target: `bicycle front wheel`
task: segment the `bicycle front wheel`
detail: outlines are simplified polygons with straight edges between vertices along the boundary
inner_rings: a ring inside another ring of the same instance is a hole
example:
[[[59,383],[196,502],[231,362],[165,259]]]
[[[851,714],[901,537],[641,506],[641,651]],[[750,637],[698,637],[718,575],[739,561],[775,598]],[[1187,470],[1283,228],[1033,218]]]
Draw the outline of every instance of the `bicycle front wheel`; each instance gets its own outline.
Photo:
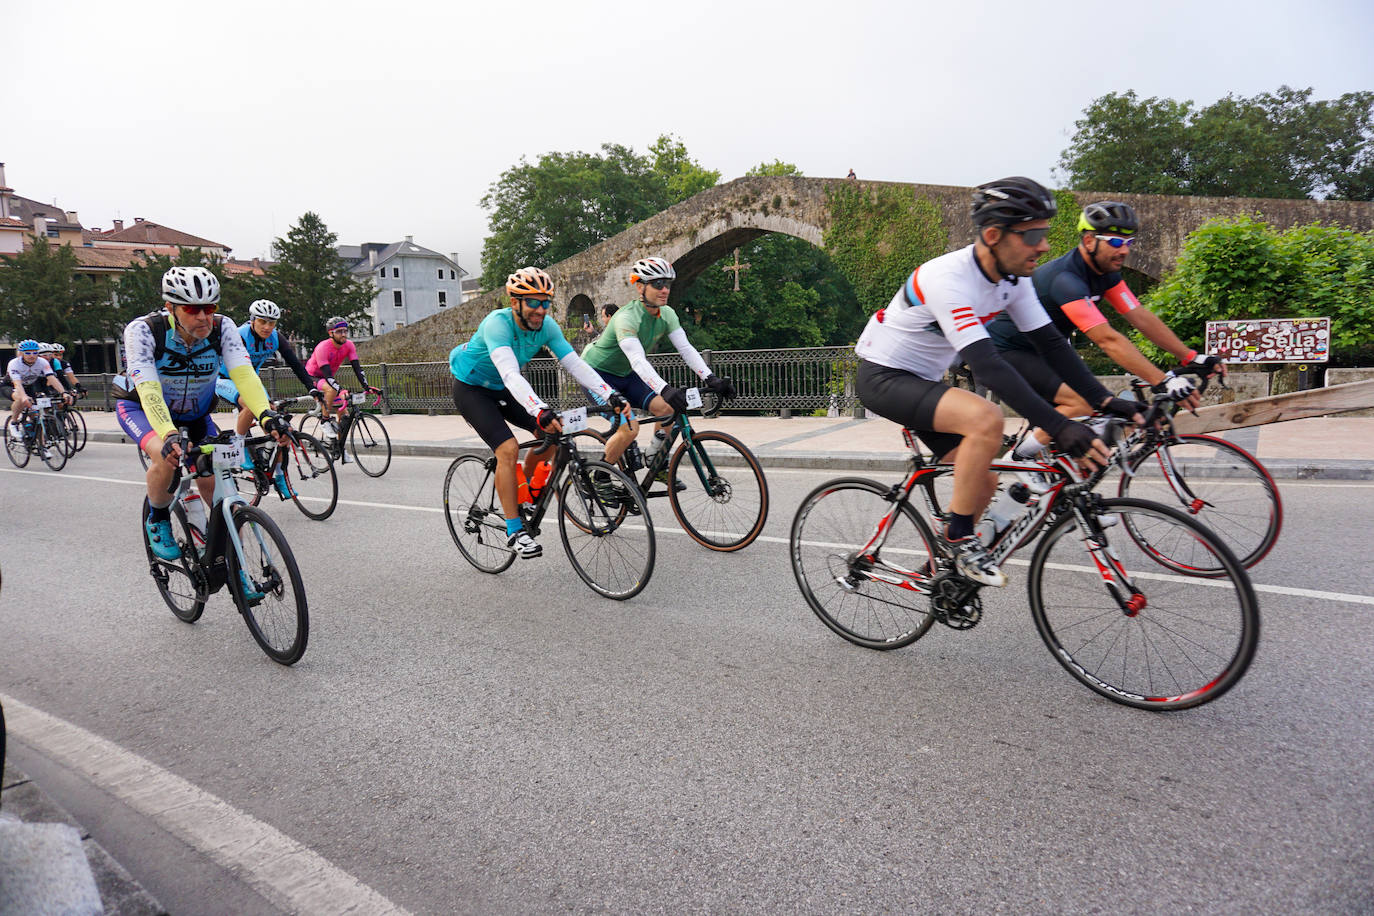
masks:
[[[53,471],[61,471],[66,465],[68,458],[65,435],[54,416],[45,416],[38,428],[38,445],[43,462]]]
[[[444,483],[444,511],[446,523],[454,543],[468,562],[481,571],[492,574],[500,573],[511,566],[515,559],[515,553],[507,547],[507,536],[504,516],[494,484],[495,457],[484,459],[474,455],[465,455],[458,458],[449,466]]]
[[[878,550],[864,549],[876,535],[881,522],[895,507],[885,498],[889,488],[864,478],[840,478],[818,486],[802,501],[791,526],[789,549],[795,579],[810,608],[827,627],[848,641],[865,648],[888,650],[907,646],[925,634],[934,623],[928,594],[912,586],[934,574],[936,553],[932,531],[908,504],[895,513],[885,541]]]
[[[1101,529],[1107,546],[1096,554],[1087,552],[1073,514],[1066,514],[1047,529],[1031,558],[1027,585],[1033,618],[1044,642],[1065,670],[1094,692],[1124,705],[1153,710],[1184,709],[1212,701],[1230,690],[1246,671],[1256,652],[1260,626],[1258,604],[1248,576],[1227,546],[1207,528],[1176,509],[1137,499],[1102,499],[1098,514],[1118,514],[1121,525]],[[1139,542],[1132,531],[1148,532],[1150,543],[1189,544],[1189,562],[1218,568],[1219,576],[1209,579],[1176,574],[1161,567],[1155,554]]]
[[[710,549],[722,552],[739,550],[753,542],[763,530],[769,507],[769,492],[763,470],[754,454],[735,437],[722,432],[705,431],[694,434],[690,448],[684,441],[675,452],[668,467],[668,490],[672,509],[680,524],[693,540]]]
[[[183,553],[180,560],[166,561],[155,558],[144,534],[143,539],[150,571],[160,595],[176,617],[191,624],[200,618],[209,595],[209,590],[201,569],[197,551],[204,542],[203,532],[199,538],[192,535],[189,521],[179,502],[174,502],[171,507],[170,522],[174,539]],[[146,521],[149,505],[145,497],[141,519]]]
[[[391,446],[388,434],[382,422],[372,415],[363,413],[355,419],[349,432],[348,447],[359,468],[367,475],[375,478],[383,475],[388,470],[392,455]]]
[[[1212,529],[1247,569],[1254,566],[1273,548],[1281,529],[1283,512],[1278,487],[1266,469],[1244,449],[1222,438],[1204,435],[1185,434],[1140,454],[1131,464],[1135,476],[1123,475],[1119,485],[1119,495],[1149,500],[1180,509]],[[1190,575],[1222,576],[1220,569],[1203,570],[1189,569],[1180,564],[1172,568]],[[1169,566],[1168,545],[1142,543],[1142,547],[1155,549],[1165,564]],[[1176,472],[1177,481],[1164,472],[1169,466]]]
[[[589,460],[565,475],[558,491],[560,535],[569,559],[577,573],[592,590],[608,598],[625,600],[641,592],[652,576],[656,552],[655,534],[643,495],[633,480],[618,468],[597,460]]]
[[[313,520],[323,520],[329,517],[337,507],[338,491],[337,473],[331,454],[322,442],[309,435],[293,433],[289,447],[280,450],[282,471],[295,505],[307,517]]]
[[[230,589],[254,639],[272,660],[284,665],[294,664],[304,655],[308,639],[308,611],[305,591],[295,559],[280,529],[262,509],[245,505],[236,507],[233,513],[234,525],[243,553],[241,558],[236,550],[228,550]]]
[[[68,413],[71,425],[76,434],[76,450],[79,451],[83,450],[87,442],[88,434],[86,422],[81,411],[75,408],[71,408]]]
[[[27,437],[15,438],[7,418],[5,418],[6,428],[4,434],[7,454],[14,465],[19,468],[25,467],[29,462],[31,455],[31,450]]]

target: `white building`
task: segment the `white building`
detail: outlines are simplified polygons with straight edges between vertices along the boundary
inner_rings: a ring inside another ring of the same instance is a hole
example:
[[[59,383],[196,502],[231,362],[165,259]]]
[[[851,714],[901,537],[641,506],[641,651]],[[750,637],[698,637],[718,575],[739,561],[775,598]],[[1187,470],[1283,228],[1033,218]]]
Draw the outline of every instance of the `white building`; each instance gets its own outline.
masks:
[[[403,241],[389,244],[367,242],[359,246],[339,246],[338,253],[358,279],[370,277],[376,291],[370,312],[371,326],[369,336],[381,335],[457,305],[462,302],[462,280],[468,273],[458,265],[456,252],[447,256],[415,244],[411,235]]]

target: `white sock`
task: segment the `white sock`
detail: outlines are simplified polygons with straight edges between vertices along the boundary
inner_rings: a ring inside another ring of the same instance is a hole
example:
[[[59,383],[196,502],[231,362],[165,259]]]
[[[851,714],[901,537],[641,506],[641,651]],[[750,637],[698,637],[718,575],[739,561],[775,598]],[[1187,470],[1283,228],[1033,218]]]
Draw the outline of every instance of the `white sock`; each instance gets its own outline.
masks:
[[[1032,435],[1028,435],[1013,449],[1013,456],[1015,459],[1026,460],[1032,459],[1041,453],[1047,447],[1042,444]]]

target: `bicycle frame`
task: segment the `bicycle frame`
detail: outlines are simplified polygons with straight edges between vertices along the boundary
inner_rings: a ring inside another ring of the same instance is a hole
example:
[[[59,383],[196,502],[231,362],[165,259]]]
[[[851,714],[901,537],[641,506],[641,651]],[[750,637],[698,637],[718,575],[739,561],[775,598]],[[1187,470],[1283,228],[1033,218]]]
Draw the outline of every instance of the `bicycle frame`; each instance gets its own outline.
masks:
[[[641,423],[648,421],[655,426],[666,425],[668,433],[666,441],[653,457],[647,460],[642,468],[643,478],[639,483],[640,489],[646,498],[668,496],[666,489],[656,492],[650,492],[658,474],[666,469],[676,444],[681,439],[704,488],[710,492],[710,481],[717,473],[709,455],[705,450],[695,450],[693,433],[687,412],[675,412],[671,418],[659,418],[653,415],[639,419]],[[621,422],[620,414],[615,414],[611,421],[611,435],[616,432]]]
[[[188,475],[180,474],[176,485],[176,504],[180,504],[189,491],[194,480],[206,476],[214,476],[215,484],[212,505],[206,515],[206,531],[200,533],[205,540],[199,550],[199,561],[211,594],[216,592],[228,582],[227,546],[232,546],[241,568],[246,568],[245,553],[232,517],[235,505],[249,505],[235,488],[232,467],[214,467],[208,472],[199,466],[213,454],[213,444],[203,444],[187,450],[195,465],[197,473]],[[176,563],[155,559],[155,563]]]

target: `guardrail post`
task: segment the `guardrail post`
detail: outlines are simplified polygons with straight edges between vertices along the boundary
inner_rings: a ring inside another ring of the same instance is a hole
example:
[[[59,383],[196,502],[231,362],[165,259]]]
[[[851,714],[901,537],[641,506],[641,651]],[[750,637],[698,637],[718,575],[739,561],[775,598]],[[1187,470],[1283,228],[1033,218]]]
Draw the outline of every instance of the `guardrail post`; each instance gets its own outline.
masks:
[[[105,409],[107,412],[113,409],[111,401],[112,376],[108,376],[102,373],[101,377],[103,392]]]
[[[389,388],[388,375],[388,367],[386,363],[380,364],[381,377],[383,392],[382,413],[385,417],[391,415],[391,400]]]

